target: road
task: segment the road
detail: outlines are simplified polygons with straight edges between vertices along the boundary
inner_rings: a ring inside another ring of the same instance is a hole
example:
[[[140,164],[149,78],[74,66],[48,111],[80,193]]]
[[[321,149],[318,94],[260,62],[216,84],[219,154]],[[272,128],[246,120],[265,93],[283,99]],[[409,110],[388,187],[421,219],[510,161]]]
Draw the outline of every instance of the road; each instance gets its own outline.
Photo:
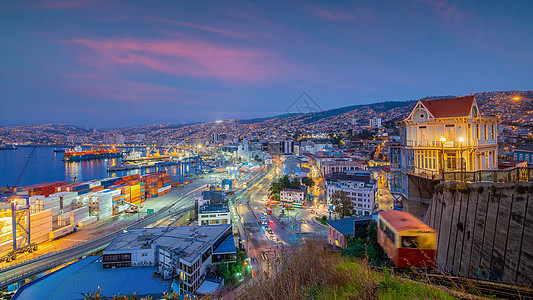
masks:
[[[194,201],[201,191],[210,180],[209,175],[197,180],[181,189],[174,188],[168,193],[155,198],[148,199],[141,211],[151,208],[155,210],[155,215],[123,215],[110,217],[99,221],[81,229],[77,232],[61,239],[39,245],[40,249],[37,253],[26,254],[17,260],[18,264],[4,268],[0,276],[0,289],[20,280],[77,259],[103,249],[117,236],[122,232],[123,228],[141,228],[167,219],[171,216],[177,215],[194,207]],[[32,255],[36,255],[33,260]]]
[[[288,245],[297,244],[303,238],[311,236],[321,239],[326,239],[326,228],[313,220],[316,215],[311,212],[312,208],[295,209],[280,217],[281,212],[281,208],[277,208],[273,209],[273,215],[267,215],[265,205],[268,201],[267,197],[270,184],[277,169],[273,168],[270,172],[247,190],[240,195],[235,203],[235,207],[240,217],[234,224],[238,227],[248,253],[248,257],[254,258],[253,268],[262,268],[262,253],[273,253]],[[265,212],[265,217],[268,221],[267,226],[261,226],[261,214]],[[269,227],[273,232],[274,240],[269,239],[270,234],[267,233],[265,227]],[[282,246],[278,245],[281,241]],[[301,219],[305,220],[303,224]]]

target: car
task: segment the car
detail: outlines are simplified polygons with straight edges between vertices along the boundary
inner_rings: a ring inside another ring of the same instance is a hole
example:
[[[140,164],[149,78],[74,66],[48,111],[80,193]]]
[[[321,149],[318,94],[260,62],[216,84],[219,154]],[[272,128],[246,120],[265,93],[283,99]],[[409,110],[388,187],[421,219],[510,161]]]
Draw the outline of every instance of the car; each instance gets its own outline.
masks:
[[[271,230],[270,227],[266,226],[265,229],[267,232]]]
[[[273,231],[270,229],[269,229],[266,231],[270,234],[273,234]]]
[[[277,239],[272,235],[269,235],[269,239],[274,241],[275,240]]]
[[[301,223],[302,221],[302,224],[304,224],[308,222],[304,219],[302,219]]]
[[[284,245],[283,242],[279,241],[281,242],[278,242],[279,247],[280,246],[283,246]]]

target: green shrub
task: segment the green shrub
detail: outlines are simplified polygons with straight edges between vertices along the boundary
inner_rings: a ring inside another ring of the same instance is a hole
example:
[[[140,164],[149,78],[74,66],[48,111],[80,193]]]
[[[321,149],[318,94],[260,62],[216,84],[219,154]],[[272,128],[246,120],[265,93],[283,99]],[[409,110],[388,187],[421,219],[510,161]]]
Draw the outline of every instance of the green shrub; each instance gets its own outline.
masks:
[[[456,190],[456,186],[454,185],[450,185],[446,186],[447,190],[453,195],[455,194]]]
[[[484,187],[483,186],[479,186],[476,188],[476,192],[480,194],[483,193],[484,189]]]
[[[491,191],[493,195],[495,195],[497,191],[497,190],[496,186],[492,185],[491,187]]]
[[[463,194],[465,194],[465,195],[470,193],[470,188],[465,184],[461,183],[456,186],[456,190]]]

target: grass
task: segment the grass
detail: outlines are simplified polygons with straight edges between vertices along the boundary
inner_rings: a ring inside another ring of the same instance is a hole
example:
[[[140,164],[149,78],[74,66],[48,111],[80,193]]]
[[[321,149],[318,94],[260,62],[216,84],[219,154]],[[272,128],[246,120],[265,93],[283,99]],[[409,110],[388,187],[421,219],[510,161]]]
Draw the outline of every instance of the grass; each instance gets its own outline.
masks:
[[[237,298],[242,299],[325,299],[329,300],[348,299],[457,299],[433,285],[416,282],[403,277],[394,275],[390,271],[378,272],[365,261],[348,257],[343,257],[336,253],[331,253],[323,248],[324,244],[313,240],[309,240],[302,245],[283,251],[279,256],[271,258],[266,262],[267,268],[258,274],[259,278]]]
[[[375,271],[364,261],[347,258],[342,257],[337,267],[338,270],[347,274],[352,278],[347,284],[339,286],[330,286],[322,290],[314,299],[381,299],[386,300],[409,299],[457,299],[433,286],[409,280],[400,276],[396,276],[387,270],[382,273]]]
[[[315,219],[324,225],[327,226],[326,220],[324,220],[320,217],[315,217]]]

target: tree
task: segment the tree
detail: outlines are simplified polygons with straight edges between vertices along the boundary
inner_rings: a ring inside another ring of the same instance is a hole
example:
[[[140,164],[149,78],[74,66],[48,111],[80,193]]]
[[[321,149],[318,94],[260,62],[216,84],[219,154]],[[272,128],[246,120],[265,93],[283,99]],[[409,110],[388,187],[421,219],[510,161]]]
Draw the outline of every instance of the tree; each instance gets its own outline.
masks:
[[[289,178],[286,174],[285,176],[281,178],[280,183],[281,187],[280,185],[280,190],[282,190],[286,188],[289,188],[291,185],[291,183]]]
[[[302,184],[303,184],[307,187],[312,187],[316,184],[315,183],[310,177],[303,177],[302,180]]]
[[[335,212],[340,215],[341,219],[342,219],[346,216],[351,216],[354,208],[353,202],[351,200],[347,192],[340,190],[339,191],[335,191],[331,196],[331,202],[335,207]]]
[[[294,178],[290,183],[290,184],[288,188],[295,189],[300,189],[301,185],[300,180],[298,178]]]
[[[270,186],[270,190],[272,194],[279,194],[281,190],[281,186],[280,182],[276,181],[272,181]]]

